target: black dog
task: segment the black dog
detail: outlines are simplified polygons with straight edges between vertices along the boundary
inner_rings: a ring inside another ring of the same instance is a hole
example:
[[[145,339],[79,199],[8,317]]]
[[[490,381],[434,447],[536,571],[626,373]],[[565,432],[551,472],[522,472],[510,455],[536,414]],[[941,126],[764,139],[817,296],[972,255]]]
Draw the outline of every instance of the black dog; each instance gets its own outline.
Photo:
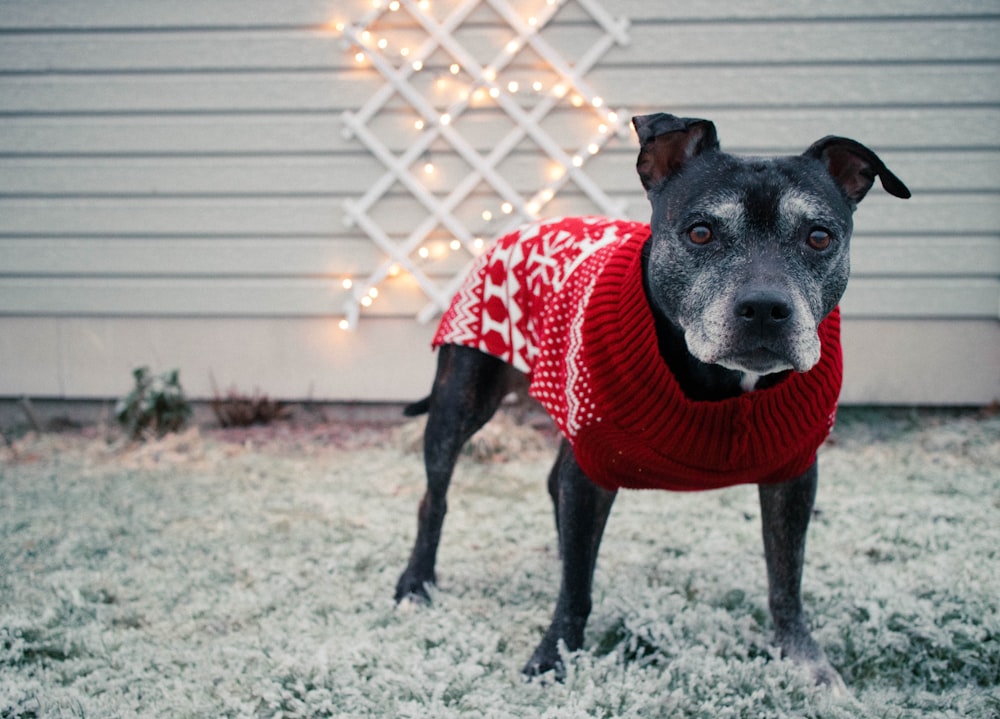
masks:
[[[651,226],[585,217],[530,226],[500,240],[479,262],[442,321],[435,343],[439,347],[438,368],[430,397],[407,408],[410,415],[430,411],[424,441],[428,488],[419,508],[418,534],[412,556],[396,587],[396,599],[428,596],[424,585],[435,582],[435,558],[446,508],[446,493],[460,448],[492,415],[510,388],[530,377],[531,392],[553,416],[565,436],[548,484],[555,505],[562,567],[560,591],[550,627],[525,668],[525,673],[562,672],[558,642],[579,650],[590,609],[593,572],[604,527],[618,488],[706,489],[747,482],[758,484],[775,641],[784,655],[804,666],[818,683],[840,688],[843,682],[812,637],[804,619],[800,589],[806,533],[817,486],[815,452],[831,428],[841,376],[838,303],[848,283],[852,213],[878,177],[887,192],[905,199],[910,193],[871,150],[847,138],[824,137],[799,156],[743,159],[720,151],[713,123],[659,114],[633,118],[641,147],[636,167],[652,206]]]

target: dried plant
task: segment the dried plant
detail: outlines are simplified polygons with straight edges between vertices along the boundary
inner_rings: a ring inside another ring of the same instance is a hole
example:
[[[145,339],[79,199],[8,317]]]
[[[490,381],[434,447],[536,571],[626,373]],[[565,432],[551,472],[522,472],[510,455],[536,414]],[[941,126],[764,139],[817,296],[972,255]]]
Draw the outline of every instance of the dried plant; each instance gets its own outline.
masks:
[[[256,389],[251,396],[244,395],[234,388],[229,390],[225,397],[220,396],[216,388],[210,405],[221,427],[245,427],[258,424],[262,425],[286,418],[291,414],[291,408],[281,402],[271,399],[265,394],[260,394]]]

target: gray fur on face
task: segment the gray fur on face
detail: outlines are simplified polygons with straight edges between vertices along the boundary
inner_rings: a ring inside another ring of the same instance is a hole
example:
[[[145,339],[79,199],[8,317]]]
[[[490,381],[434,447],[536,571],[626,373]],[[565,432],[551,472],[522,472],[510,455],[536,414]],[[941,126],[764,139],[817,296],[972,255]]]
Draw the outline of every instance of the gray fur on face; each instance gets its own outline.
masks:
[[[850,231],[822,195],[797,187],[774,189],[762,184],[750,193],[724,188],[703,198],[694,209],[666,224],[673,237],[659,234],[650,251],[651,285],[672,287],[669,298],[653,296],[653,301],[682,329],[689,352],[703,363],[715,364],[753,376],[789,370],[803,372],[812,368],[820,358],[819,325],[839,299],[847,282],[847,243]],[[762,329],[741,319],[739,308],[742,296],[762,288],[779,296],[790,311],[788,318],[778,326]],[[686,235],[696,223],[712,227],[712,245],[693,246]],[[829,249],[818,251],[806,245],[810,232],[820,227],[835,237]]]

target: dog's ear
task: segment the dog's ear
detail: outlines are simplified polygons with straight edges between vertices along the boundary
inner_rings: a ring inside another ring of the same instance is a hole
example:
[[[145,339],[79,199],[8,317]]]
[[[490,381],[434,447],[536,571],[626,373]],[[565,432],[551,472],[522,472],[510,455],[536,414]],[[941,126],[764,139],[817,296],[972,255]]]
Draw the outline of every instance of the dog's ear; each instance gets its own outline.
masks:
[[[803,155],[823,162],[829,173],[854,204],[861,201],[872,187],[877,176],[885,190],[894,196],[905,199],[912,195],[903,182],[890,171],[875,153],[860,143],[847,138],[832,136],[827,136],[813,144]]]
[[[640,150],[636,165],[638,173],[644,188],[649,191],[665,179],[677,173],[692,158],[708,150],[717,150],[719,145],[716,129],[713,123],[707,120],[691,118],[681,118],[664,113],[632,117],[632,121],[640,141]]]

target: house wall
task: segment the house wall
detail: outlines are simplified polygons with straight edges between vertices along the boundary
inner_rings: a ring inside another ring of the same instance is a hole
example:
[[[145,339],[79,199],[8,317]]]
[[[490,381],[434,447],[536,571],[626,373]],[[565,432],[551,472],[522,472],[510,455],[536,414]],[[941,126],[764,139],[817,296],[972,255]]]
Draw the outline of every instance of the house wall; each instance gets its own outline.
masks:
[[[123,395],[133,367],[179,368],[188,394],[202,398],[231,385],[284,398],[390,401],[418,397],[428,388],[434,361],[426,346],[434,328],[413,318],[428,301],[410,276],[387,281],[352,333],[337,328],[347,298],[341,279],[367,276],[386,258],[361,230],[344,223],[344,201],[357,200],[385,169],[362,144],[342,132],[341,113],[355,110],[383,83],[379,74],[354,62],[332,22],[362,18],[369,4],[349,1],[158,0],[6,0],[0,4],[0,395],[87,398]],[[994,0],[900,3],[883,0],[669,3],[599,0],[610,16],[630,18],[629,44],[612,48],[585,78],[611,106],[637,114],[663,110],[715,120],[725,149],[741,153],[795,153],[827,133],[853,137],[874,148],[915,194],[904,203],[875,188],[856,213],[852,281],[843,303],[847,373],[843,399],[850,403],[985,404],[1000,397],[1000,5]],[[634,138],[614,138],[585,171],[633,219],[647,219],[648,210],[634,174]],[[572,57],[593,41],[592,22],[570,1],[544,32]],[[372,215],[395,232],[406,232],[427,212],[403,192],[392,192]],[[396,153],[407,147],[410,112],[397,98],[372,123]],[[503,166],[504,175],[523,193],[537,181],[538,149],[525,141]],[[490,149],[498,113],[480,111],[462,128],[480,153]],[[585,194],[569,185],[545,211],[551,215],[594,211]],[[471,19],[468,35],[492,42],[504,32],[496,15],[481,8]],[[566,105],[547,120],[547,129],[559,137],[575,132],[575,112]],[[459,254],[426,265],[428,276],[444,280],[468,259]],[[445,147],[433,156],[444,177],[467,171],[459,158]],[[536,70],[528,62],[511,70],[528,76]]]

